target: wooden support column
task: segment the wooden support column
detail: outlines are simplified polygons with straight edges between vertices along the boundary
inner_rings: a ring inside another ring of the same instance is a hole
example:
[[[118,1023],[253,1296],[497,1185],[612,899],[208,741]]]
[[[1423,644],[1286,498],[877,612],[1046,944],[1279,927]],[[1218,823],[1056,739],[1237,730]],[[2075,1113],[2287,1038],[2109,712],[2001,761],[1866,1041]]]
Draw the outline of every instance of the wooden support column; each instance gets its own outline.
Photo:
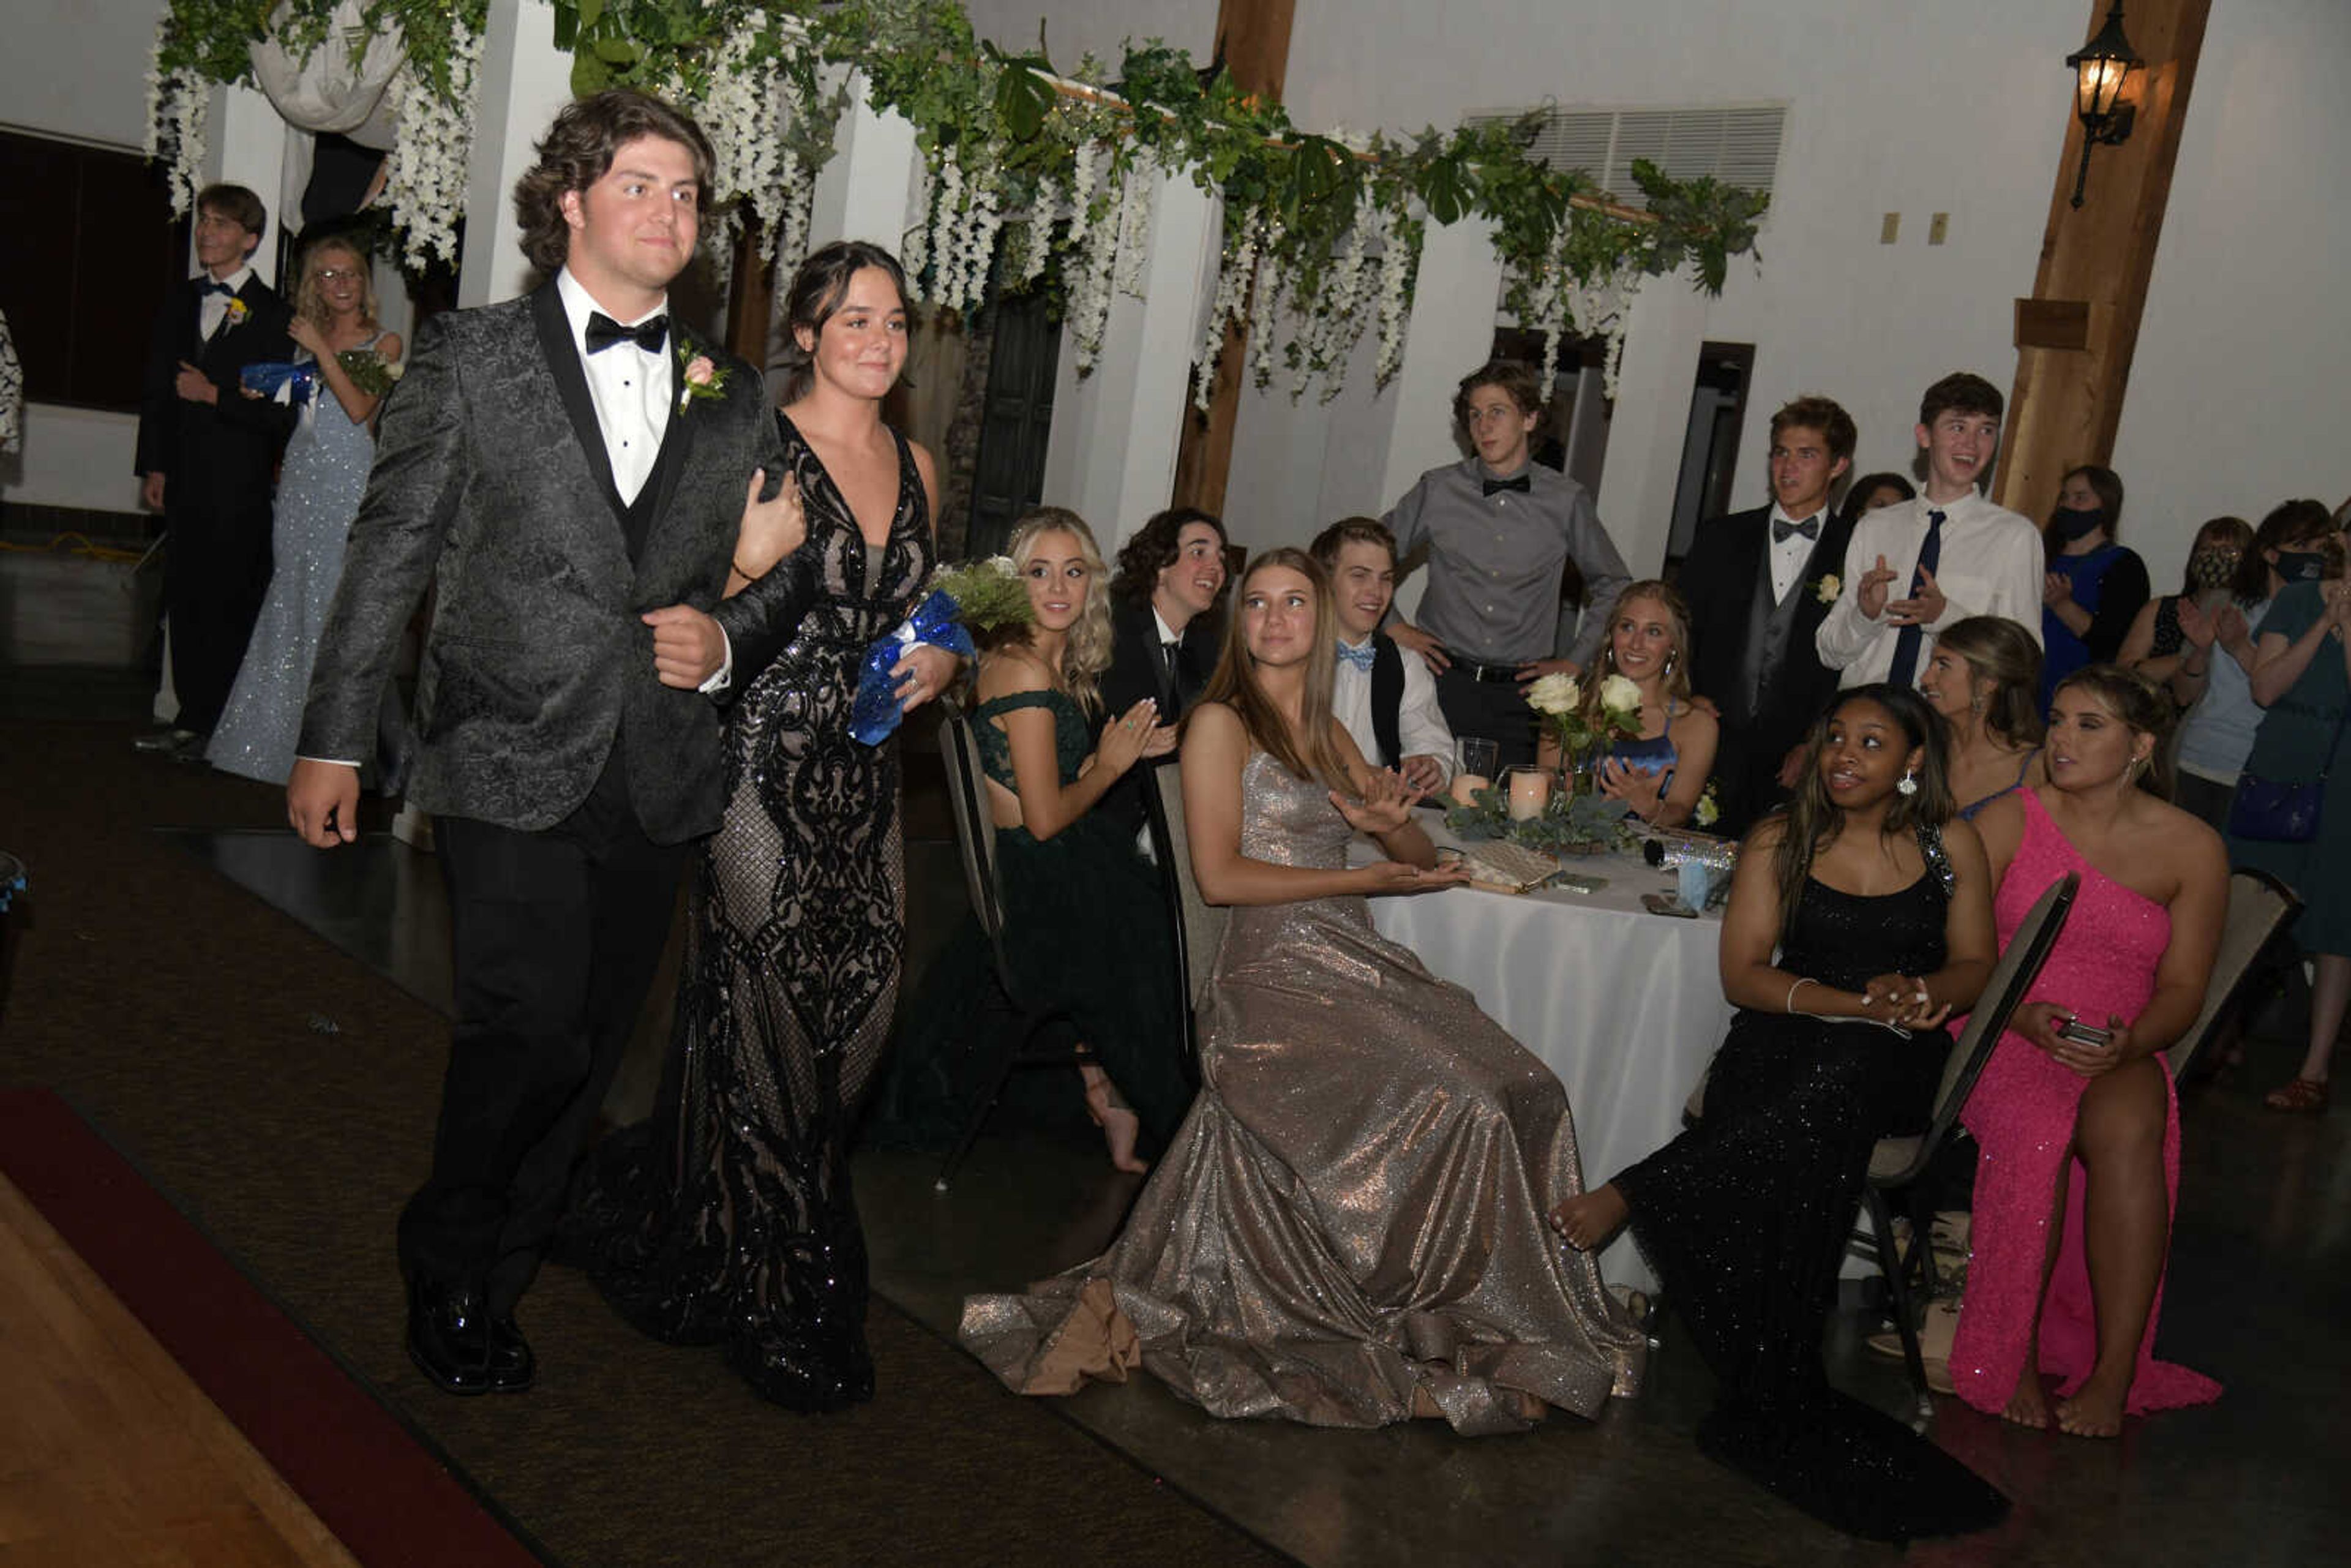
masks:
[[[2129,141],[2092,150],[2083,206],[2070,204],[2085,135],[2068,91],[2066,129],[2032,298],[2016,301],[2017,365],[1995,499],[2032,518],[2047,516],[2065,470],[2082,463],[2106,464],[2113,450],[2210,0],[2128,0],[2124,22],[2132,46],[2147,63],[2126,85],[2124,101],[2137,105]],[[2102,25],[2111,0],[2093,0],[2081,37],[2086,39]],[[2051,45],[2053,57],[2077,47],[2069,37]]]
[[[755,217],[747,217],[735,242],[726,321],[726,348],[764,371],[768,351],[775,280],[768,230]]]
[[[1195,507],[1221,515],[1241,393],[1245,383],[1246,329],[1237,323],[1228,325],[1219,365],[1223,367],[1205,415],[1187,401],[1183,412],[1172,505]],[[1232,78],[1246,92],[1279,102],[1283,91],[1295,0],[1219,0],[1216,47]],[[1140,526],[1139,517],[1123,527]]]

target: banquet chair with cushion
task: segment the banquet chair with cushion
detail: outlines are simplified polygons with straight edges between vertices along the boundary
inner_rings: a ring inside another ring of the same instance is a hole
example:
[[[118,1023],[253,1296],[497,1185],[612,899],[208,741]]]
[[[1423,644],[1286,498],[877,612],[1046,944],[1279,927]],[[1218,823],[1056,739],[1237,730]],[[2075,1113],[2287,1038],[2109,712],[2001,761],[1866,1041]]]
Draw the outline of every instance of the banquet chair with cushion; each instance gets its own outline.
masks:
[[[2164,1052],[2175,1082],[2184,1082],[2189,1067],[2209,1041],[2237,1019],[2243,997],[2265,946],[2298,914],[2302,903],[2286,884],[2264,872],[2241,866],[2231,878],[2227,912],[2214,958],[2202,1009],[2188,1030]]]
[[[1032,1047],[1037,1032],[1048,1023],[1069,1017],[1064,1009],[1028,997],[1016,977],[1004,944],[1005,913],[996,854],[996,830],[988,810],[977,739],[971,718],[958,711],[949,711],[940,725],[940,747],[967,891],[973,915],[988,946],[995,982],[1017,1020],[1013,1029],[992,1033],[1000,1053],[984,1097],[979,1101],[935,1180],[935,1190],[944,1193],[1017,1068],[1036,1066],[1071,1066],[1081,1060],[1074,1049]]]
[[[1949,1050],[1929,1125],[1918,1134],[1881,1138],[1872,1152],[1864,1198],[1874,1251],[1891,1299],[1890,1308],[1921,1416],[1931,1413],[1928,1385],[1917,1335],[1918,1320],[1934,1295],[1932,1192],[1923,1177],[1952,1131],[1980,1072],[2057,940],[2079,887],[2080,874],[2071,872],[2047,888],[2027,914],[1999,956],[1964,1027]],[[1892,1200],[1901,1197],[1909,1222],[1909,1242],[1904,1247],[1895,1233]],[[1908,1280],[1915,1270],[1924,1293],[1914,1307]]]
[[[1189,859],[1179,767],[1172,764],[1152,768],[1144,798],[1154,854],[1160,866],[1176,950],[1177,1005],[1186,1047],[1185,1064],[1187,1078],[1198,1087],[1196,1012],[1229,918],[1227,909],[1207,904],[1200,895]]]

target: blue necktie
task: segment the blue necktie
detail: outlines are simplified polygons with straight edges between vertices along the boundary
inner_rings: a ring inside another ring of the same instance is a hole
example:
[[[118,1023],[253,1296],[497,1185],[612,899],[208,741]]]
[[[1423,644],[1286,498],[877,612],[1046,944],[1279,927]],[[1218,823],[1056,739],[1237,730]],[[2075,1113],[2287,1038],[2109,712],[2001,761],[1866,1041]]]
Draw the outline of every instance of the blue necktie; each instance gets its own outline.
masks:
[[[1337,653],[1341,659],[1359,671],[1368,674],[1373,670],[1374,660],[1374,647],[1369,641],[1360,649],[1343,641],[1336,642]]]
[[[1923,627],[1916,623],[1903,627],[1897,637],[1893,659],[1886,680],[1897,687],[1908,688],[1914,685],[1923,640]],[[1929,523],[1907,597],[1915,599],[1925,591],[1925,575],[1938,567],[1942,528],[1947,515],[1940,509],[1928,511]]]

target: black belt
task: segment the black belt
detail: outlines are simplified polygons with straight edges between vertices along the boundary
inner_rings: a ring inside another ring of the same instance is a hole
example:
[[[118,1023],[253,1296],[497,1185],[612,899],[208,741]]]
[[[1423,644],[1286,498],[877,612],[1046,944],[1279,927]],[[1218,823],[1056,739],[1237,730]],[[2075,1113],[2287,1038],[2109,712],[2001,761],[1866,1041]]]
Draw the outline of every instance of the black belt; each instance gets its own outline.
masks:
[[[1517,682],[1521,678],[1519,673],[1521,666],[1517,664],[1489,664],[1457,655],[1451,658],[1449,666],[1451,670],[1459,672],[1474,682],[1483,683]]]

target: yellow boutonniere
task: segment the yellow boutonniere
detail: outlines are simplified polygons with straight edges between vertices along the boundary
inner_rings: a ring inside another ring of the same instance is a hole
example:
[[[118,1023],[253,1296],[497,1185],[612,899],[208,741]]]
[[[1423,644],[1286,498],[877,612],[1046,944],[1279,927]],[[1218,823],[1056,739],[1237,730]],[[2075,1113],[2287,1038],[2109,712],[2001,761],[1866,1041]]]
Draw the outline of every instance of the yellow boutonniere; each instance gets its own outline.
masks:
[[[225,319],[228,325],[232,327],[242,325],[250,315],[250,309],[245,300],[233,295],[227,302]]]

